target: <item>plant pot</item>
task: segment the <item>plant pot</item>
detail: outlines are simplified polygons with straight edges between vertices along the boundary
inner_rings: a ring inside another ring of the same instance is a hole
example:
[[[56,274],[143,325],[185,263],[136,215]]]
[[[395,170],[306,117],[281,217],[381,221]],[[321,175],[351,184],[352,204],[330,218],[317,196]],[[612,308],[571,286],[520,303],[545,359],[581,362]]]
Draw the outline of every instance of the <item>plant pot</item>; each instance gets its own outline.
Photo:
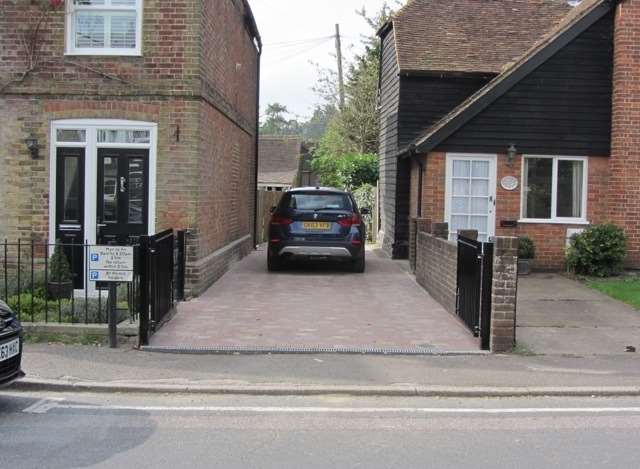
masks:
[[[70,299],[72,295],[74,290],[72,281],[60,282],[53,282],[49,281],[47,284],[49,297],[54,300],[63,299]]]
[[[531,268],[532,260],[530,259],[518,259],[518,275],[525,276],[529,275],[531,272]]]

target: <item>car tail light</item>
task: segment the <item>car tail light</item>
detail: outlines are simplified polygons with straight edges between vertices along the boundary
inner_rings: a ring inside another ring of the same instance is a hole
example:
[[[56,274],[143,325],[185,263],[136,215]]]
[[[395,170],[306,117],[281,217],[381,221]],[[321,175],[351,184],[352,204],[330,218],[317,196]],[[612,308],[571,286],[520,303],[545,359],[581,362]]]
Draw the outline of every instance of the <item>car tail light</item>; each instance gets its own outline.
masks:
[[[361,223],[361,219],[359,215],[354,213],[351,217],[346,217],[339,220],[338,219],[338,224],[343,227],[359,226]]]
[[[288,218],[278,214],[274,214],[271,218],[271,222],[269,222],[273,225],[291,225],[294,221],[290,218]]]

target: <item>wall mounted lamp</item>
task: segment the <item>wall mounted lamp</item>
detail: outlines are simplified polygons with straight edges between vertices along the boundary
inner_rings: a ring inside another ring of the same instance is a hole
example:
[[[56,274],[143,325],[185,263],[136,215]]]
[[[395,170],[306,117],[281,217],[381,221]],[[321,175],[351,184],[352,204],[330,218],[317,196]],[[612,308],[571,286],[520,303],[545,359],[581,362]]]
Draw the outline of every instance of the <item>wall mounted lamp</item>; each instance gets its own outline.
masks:
[[[518,153],[518,151],[515,145],[516,144],[511,144],[507,151],[508,163],[509,166],[512,166],[513,162],[513,161],[516,157]]]
[[[35,160],[39,158],[39,152],[40,146],[37,139],[32,133],[28,138],[25,139],[25,143],[29,152],[30,152],[31,156],[31,158]]]

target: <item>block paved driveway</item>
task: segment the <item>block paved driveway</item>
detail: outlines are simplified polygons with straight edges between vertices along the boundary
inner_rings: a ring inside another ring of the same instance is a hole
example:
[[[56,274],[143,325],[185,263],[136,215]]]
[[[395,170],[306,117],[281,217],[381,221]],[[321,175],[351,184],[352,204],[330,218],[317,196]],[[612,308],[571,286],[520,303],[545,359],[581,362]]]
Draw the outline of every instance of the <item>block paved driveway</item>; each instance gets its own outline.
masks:
[[[179,305],[178,314],[152,337],[151,346],[160,347],[299,347],[421,347],[443,351],[476,351],[479,347],[478,342],[463,325],[425,292],[403,268],[402,264],[387,258],[378,251],[368,251],[366,274],[351,273],[342,268],[323,264],[295,266],[282,272],[268,273],[266,267],[266,250],[262,248],[240,262],[201,297]]]

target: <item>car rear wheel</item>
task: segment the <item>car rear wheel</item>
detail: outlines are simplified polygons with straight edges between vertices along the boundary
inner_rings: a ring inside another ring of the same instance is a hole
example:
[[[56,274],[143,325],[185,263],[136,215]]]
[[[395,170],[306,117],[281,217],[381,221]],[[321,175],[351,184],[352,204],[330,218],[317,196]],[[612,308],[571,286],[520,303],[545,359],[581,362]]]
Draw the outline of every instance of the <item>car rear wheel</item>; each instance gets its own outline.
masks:
[[[273,272],[282,270],[283,266],[283,261],[279,256],[275,255],[273,255],[270,250],[268,253],[267,265],[268,263],[268,270],[269,272]]]
[[[353,272],[356,273],[364,273],[365,271],[365,255],[363,252],[362,256],[353,261],[351,267]]]

